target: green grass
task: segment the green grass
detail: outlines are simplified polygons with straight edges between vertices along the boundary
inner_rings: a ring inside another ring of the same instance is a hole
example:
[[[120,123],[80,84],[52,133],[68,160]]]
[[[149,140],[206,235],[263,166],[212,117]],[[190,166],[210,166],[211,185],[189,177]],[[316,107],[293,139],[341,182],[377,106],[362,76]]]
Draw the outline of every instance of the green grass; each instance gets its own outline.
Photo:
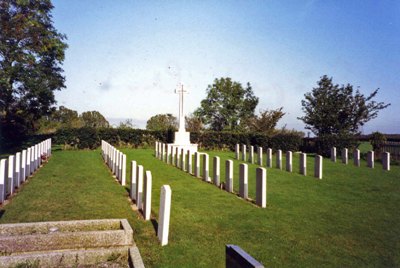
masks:
[[[156,221],[158,217],[160,187],[168,183],[172,190],[172,205],[169,244],[163,248],[159,246],[152,223],[143,221],[129,206],[127,187],[122,187],[114,181],[101,159],[99,151],[56,151],[48,164],[37,173],[5,207],[0,222],[18,222],[102,218],[127,218],[136,232],[134,237],[147,267],[224,267],[225,244],[237,244],[267,267],[319,267],[400,266],[400,214],[398,210],[400,203],[400,167],[394,165],[390,172],[383,171],[380,163],[376,163],[376,169],[367,169],[365,161],[360,168],[324,160],[324,176],[322,180],[313,179],[313,156],[308,157],[308,176],[298,175],[298,155],[294,154],[292,174],[275,168],[268,169],[268,204],[266,209],[259,208],[249,201],[245,201],[216,187],[164,163],[154,157],[152,150],[140,150],[122,149],[127,154],[128,162],[135,160],[147,170],[151,170],[153,178],[152,215]],[[226,159],[233,159],[234,152],[210,152],[210,177],[212,173],[212,156],[217,155],[221,157],[221,182],[225,179],[224,168]],[[249,198],[255,198],[255,165],[249,165]],[[240,162],[234,160],[234,190],[238,192],[238,166]]]

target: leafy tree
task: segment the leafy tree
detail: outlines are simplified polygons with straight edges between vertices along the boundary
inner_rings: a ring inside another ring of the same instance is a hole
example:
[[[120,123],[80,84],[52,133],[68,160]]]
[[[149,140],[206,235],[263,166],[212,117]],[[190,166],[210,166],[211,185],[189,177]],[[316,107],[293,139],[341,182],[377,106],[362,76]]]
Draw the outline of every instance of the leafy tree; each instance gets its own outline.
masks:
[[[132,121],[132,119],[127,119],[123,122],[119,122],[121,123],[119,124],[118,128],[123,129],[131,129],[135,127]]]
[[[88,111],[82,113],[81,118],[85,127],[100,128],[105,128],[109,127],[109,123],[101,113],[97,111]]]
[[[241,84],[232,80],[228,76],[228,78],[215,79],[213,84],[208,86],[206,90],[208,96],[203,100],[201,102],[201,106],[196,110],[194,114],[202,119],[204,123],[208,125],[210,129],[218,131],[225,130],[237,130],[241,120],[244,120],[254,115],[254,110],[258,103],[258,98],[254,96],[250,83],[247,83],[246,88],[243,88]]]
[[[373,148],[373,149],[376,153],[376,154],[378,158],[381,152],[382,152],[382,148],[385,143],[386,143],[387,139],[385,135],[379,132],[374,132],[371,134],[371,138],[370,142]]]
[[[178,126],[178,122],[176,117],[171,114],[160,114],[153,116],[147,121],[146,128],[148,130],[171,130],[169,129],[177,130]]]
[[[260,111],[259,115],[255,115],[251,117],[244,121],[243,122],[242,126],[245,131],[255,132],[262,133],[269,135],[270,135],[277,131],[275,129],[278,122],[285,114],[283,111],[282,113],[283,107],[281,107],[275,110],[260,110]]]
[[[61,128],[78,128],[84,125],[81,119],[78,114],[78,112],[67,108],[64,106],[60,106],[57,111],[55,108],[50,115],[46,115],[42,117],[39,121],[39,128],[38,133],[52,133]]]
[[[3,139],[7,140],[29,132],[35,130],[35,123],[41,116],[50,112],[50,108],[55,102],[53,91],[65,88],[61,65],[64,59],[64,52],[67,47],[65,42],[66,36],[57,32],[53,25],[51,13],[53,6],[50,0],[9,0],[0,2],[0,113]]]
[[[190,115],[185,117],[185,127],[187,131],[192,132],[199,132],[203,130],[204,128],[204,126],[200,118],[192,114]]]
[[[376,118],[379,111],[391,105],[371,100],[377,95],[379,89],[374,90],[367,98],[357,89],[354,94],[353,86],[349,84],[340,86],[332,83],[332,78],[328,78],[325,74],[318,83],[318,86],[310,92],[305,94],[305,98],[302,102],[302,109],[306,115],[298,118],[306,124],[306,129],[311,130],[316,136],[325,136],[329,135],[342,136],[354,135],[359,133],[359,128],[372,119]]]

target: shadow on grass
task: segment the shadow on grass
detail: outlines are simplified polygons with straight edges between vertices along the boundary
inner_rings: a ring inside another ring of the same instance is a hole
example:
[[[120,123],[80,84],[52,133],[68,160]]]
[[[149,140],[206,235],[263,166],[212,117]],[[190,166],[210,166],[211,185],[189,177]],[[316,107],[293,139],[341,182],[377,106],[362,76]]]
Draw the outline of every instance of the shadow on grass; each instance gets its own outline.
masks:
[[[3,209],[1,210],[0,211],[0,219],[1,219],[5,212],[5,210]]]
[[[157,237],[158,233],[158,221],[157,223],[156,219],[152,218],[154,219],[151,219],[151,222],[155,231]]]

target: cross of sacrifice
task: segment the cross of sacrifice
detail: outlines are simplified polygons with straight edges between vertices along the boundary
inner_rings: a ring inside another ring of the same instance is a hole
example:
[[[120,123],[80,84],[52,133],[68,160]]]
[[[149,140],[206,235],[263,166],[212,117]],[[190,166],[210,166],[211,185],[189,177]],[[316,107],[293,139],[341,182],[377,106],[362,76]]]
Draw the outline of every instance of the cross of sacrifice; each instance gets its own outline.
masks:
[[[184,101],[183,103],[184,98],[183,97],[184,93],[187,93],[187,91],[183,89],[183,84],[179,85],[180,89],[176,89],[175,92],[177,94],[179,94],[179,130],[183,129],[184,130],[185,123],[184,122],[184,116],[183,107]]]

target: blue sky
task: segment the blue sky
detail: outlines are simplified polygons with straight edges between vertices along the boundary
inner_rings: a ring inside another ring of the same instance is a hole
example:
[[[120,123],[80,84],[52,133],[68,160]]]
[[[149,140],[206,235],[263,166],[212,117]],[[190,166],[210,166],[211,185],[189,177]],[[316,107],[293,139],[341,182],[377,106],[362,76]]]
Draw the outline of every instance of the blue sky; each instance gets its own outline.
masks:
[[[332,77],[334,82],[340,84],[350,83],[367,95],[375,89],[380,88],[376,100],[393,103],[390,107],[383,111],[363,128],[364,134],[379,130],[386,133],[400,133],[400,1],[207,1],[141,1],[55,0],[53,14],[54,25],[60,32],[67,35],[69,46],[64,64],[67,88],[55,94],[58,104],[79,111],[99,110],[112,124],[127,118],[132,119],[137,127],[145,127],[145,123],[151,116],[161,113],[178,113],[178,96],[173,91],[181,81],[190,92],[185,97],[185,112],[189,113],[195,110],[206,95],[206,88],[215,78],[228,77],[243,84],[250,82],[254,92],[260,99],[256,112],[261,109],[275,109],[283,106],[286,114],[278,126],[303,130],[304,124],[295,118],[302,116],[301,101],[305,93],[311,91],[323,74]]]

